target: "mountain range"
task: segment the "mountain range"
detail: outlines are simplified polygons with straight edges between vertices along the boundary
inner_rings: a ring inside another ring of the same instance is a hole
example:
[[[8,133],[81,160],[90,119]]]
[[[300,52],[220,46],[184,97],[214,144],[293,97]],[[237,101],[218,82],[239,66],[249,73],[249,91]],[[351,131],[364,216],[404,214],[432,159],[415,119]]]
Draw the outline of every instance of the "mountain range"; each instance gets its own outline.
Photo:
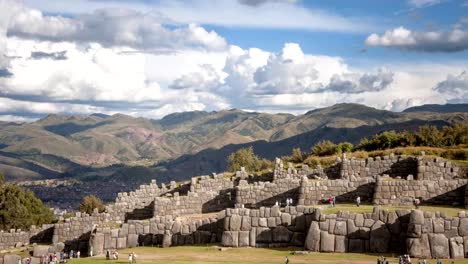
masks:
[[[446,105],[428,105],[410,108],[402,112],[385,111],[357,104],[339,104],[329,107],[313,110],[301,115],[248,112],[236,109],[212,112],[198,111],[171,114],[159,120],[132,117],[120,114],[113,115],[93,114],[88,116],[70,115],[49,115],[34,122],[21,124],[0,122],[0,172],[4,173],[8,181],[28,181],[50,179],[75,179],[85,184],[89,182],[114,182],[123,190],[151,178],[166,182],[170,180],[184,180],[196,175],[222,171],[226,168],[226,156],[244,146],[253,146],[255,153],[262,157],[271,158],[289,154],[294,146],[308,151],[314,144],[322,140],[330,140],[336,142],[346,141],[356,144],[364,137],[368,137],[386,130],[414,130],[425,123],[440,126],[461,122],[468,122],[468,104]]]

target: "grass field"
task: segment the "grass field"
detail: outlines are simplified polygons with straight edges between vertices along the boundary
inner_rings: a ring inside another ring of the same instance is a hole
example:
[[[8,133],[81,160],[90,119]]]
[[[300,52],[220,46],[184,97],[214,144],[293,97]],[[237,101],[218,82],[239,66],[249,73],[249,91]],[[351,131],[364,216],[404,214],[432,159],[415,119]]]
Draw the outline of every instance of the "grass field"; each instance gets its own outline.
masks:
[[[128,254],[132,252],[138,255],[137,263],[160,263],[183,264],[220,263],[227,264],[263,264],[284,263],[285,256],[289,256],[290,264],[301,263],[328,264],[339,263],[362,264],[368,264],[375,263],[378,255],[348,253],[312,253],[303,255],[299,254],[292,254],[296,249],[292,248],[284,249],[237,248],[221,251],[218,247],[212,246],[181,246],[183,247],[160,248],[142,247],[123,250],[119,252],[120,260],[116,261],[112,260],[106,261],[103,257],[99,257],[71,260],[70,264],[96,264],[103,263],[112,264],[119,263],[123,264],[128,263]],[[468,259],[466,260],[445,260],[441,263],[449,263],[468,264]],[[392,263],[398,263],[396,256],[386,255],[387,259]],[[429,260],[428,263],[435,264],[437,260]],[[417,259],[413,259],[413,263],[417,263]]]
[[[379,207],[384,210],[394,211],[403,209],[407,209],[411,210],[416,208],[413,206],[378,206],[365,204],[358,207],[354,204],[348,204],[350,203],[342,204],[338,203],[335,207],[330,207],[327,205],[322,206],[324,214],[333,214],[339,211],[348,211],[351,213],[359,213],[372,212],[374,207]],[[459,211],[466,210],[462,207],[458,207],[438,206],[430,205],[432,206],[420,206],[418,210],[434,212],[438,211],[443,212],[448,216],[458,216]]]

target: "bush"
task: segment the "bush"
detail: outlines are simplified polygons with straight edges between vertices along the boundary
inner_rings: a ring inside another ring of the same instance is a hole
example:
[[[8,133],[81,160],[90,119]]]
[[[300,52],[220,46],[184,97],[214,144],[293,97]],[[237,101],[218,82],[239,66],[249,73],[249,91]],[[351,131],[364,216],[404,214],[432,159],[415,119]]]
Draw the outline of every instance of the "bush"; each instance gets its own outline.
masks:
[[[241,167],[243,167],[249,172],[257,172],[264,169],[271,168],[272,164],[269,160],[264,159],[260,159],[259,157],[254,154],[253,147],[246,148],[242,148],[235,152],[230,154],[227,159],[228,165],[228,171],[233,172],[240,170]]]
[[[335,154],[337,150],[337,145],[334,143],[330,141],[326,140],[327,141],[322,141],[318,143],[313,147],[311,151],[312,153],[310,154],[317,156],[326,156]]]
[[[2,230],[15,229],[29,229],[33,225],[40,226],[44,224],[52,223],[55,219],[54,215],[48,206],[44,206],[41,200],[36,197],[32,191],[23,189],[19,186],[8,184],[2,184],[0,187],[0,227]]]
[[[291,156],[290,160],[293,162],[299,163],[303,161],[304,159],[302,152],[300,148],[294,148],[293,147]]]
[[[88,214],[92,214],[95,208],[97,208],[99,212],[103,212],[105,210],[105,206],[104,206],[102,201],[97,197],[93,195],[89,195],[84,197],[79,207],[80,212],[86,213]]]

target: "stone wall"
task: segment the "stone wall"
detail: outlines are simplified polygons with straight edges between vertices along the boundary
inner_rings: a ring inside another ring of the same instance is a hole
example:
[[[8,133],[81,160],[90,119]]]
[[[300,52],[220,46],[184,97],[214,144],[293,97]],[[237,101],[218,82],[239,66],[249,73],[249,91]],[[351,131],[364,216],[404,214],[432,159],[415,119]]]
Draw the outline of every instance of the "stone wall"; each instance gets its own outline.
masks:
[[[407,251],[411,256],[419,258],[461,258],[468,257],[468,220],[464,211],[460,212],[458,217],[450,217],[446,216],[442,213],[423,212],[418,210],[412,210],[410,220],[407,232]]]
[[[16,247],[30,244],[31,243],[43,243],[41,242],[50,243],[52,239],[53,227],[55,226],[53,225],[44,225],[39,228],[33,225],[29,230],[25,231],[18,229],[12,229],[7,232],[0,231],[0,249]]]
[[[332,196],[336,197],[336,202],[354,202],[359,195],[362,202],[370,202],[372,201],[375,185],[375,180],[372,178],[360,178],[356,181],[344,180],[311,180],[304,177],[301,184],[299,199],[299,204],[304,205],[314,205],[322,203],[328,203],[328,198]]]
[[[377,175],[387,174],[394,178],[398,176],[405,178],[409,175],[416,175],[417,171],[417,158],[413,157],[409,157],[404,155],[399,156],[391,154],[381,157],[369,158],[365,160],[360,160],[352,158],[348,159],[344,158],[342,161],[342,166],[340,174],[343,178],[360,177],[367,177]]]
[[[303,246],[306,235],[306,232],[311,221],[320,217],[320,210],[313,208],[307,208],[303,206],[291,207],[285,207],[283,213],[277,205],[272,207],[261,207],[258,209],[238,208],[234,209],[227,209],[224,221],[222,240],[222,245],[232,247],[274,247]]]
[[[420,198],[423,204],[450,205],[464,205],[465,187],[468,181],[467,179],[460,179],[446,180],[442,179],[434,180],[398,180],[387,178],[379,178],[376,185],[373,203],[379,205],[412,205],[415,198]]]
[[[292,198],[294,203],[297,203],[299,196],[299,189],[301,181],[300,179],[292,178],[281,178],[276,180],[273,182],[256,182],[252,184],[247,184],[247,181],[241,180],[236,189],[235,197],[237,205],[243,205],[249,208],[258,208],[262,206],[272,206],[276,204],[276,202],[284,204],[287,198]]]
[[[230,190],[195,192],[188,192],[186,196],[180,196],[179,193],[175,193],[170,197],[157,197],[154,201],[154,216],[171,215],[176,216],[192,214],[197,214],[213,212],[217,212],[230,207],[234,207],[234,198],[231,193],[232,188]]]
[[[422,157],[418,159],[418,164],[417,175],[416,180],[430,180],[449,179],[462,178],[467,176],[462,174],[465,172],[458,166],[449,161],[447,161],[441,158],[427,159]]]

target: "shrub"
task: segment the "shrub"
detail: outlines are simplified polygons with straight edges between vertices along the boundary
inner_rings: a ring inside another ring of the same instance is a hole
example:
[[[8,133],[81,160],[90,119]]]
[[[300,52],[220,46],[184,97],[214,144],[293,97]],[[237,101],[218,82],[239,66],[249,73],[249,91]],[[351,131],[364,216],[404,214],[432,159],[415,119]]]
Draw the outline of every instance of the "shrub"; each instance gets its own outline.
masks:
[[[244,167],[247,171],[252,172],[256,172],[271,167],[271,162],[265,159],[261,159],[254,154],[253,147],[249,147],[245,148],[242,148],[235,152],[230,154],[227,159],[228,165],[228,171],[233,172],[240,170],[241,167]]]
[[[32,191],[24,189],[19,186],[10,184],[2,184],[0,187],[0,227],[2,230],[15,229],[29,229],[31,225],[41,226],[43,224],[52,223],[55,219],[53,213],[48,206],[44,206],[41,200],[36,197]]]
[[[302,152],[300,148],[294,148],[293,147],[291,157],[290,159],[293,163],[294,162],[298,163],[303,161],[304,159]]]
[[[93,195],[89,195],[84,197],[79,207],[80,212],[86,213],[88,214],[92,214],[95,208],[97,208],[99,212],[103,212],[105,210],[105,206],[104,206],[102,201],[97,197]]]
[[[312,153],[310,154],[317,156],[326,156],[335,154],[337,150],[337,145],[330,141],[326,140],[327,141],[322,141],[318,143],[313,147],[311,151]]]

